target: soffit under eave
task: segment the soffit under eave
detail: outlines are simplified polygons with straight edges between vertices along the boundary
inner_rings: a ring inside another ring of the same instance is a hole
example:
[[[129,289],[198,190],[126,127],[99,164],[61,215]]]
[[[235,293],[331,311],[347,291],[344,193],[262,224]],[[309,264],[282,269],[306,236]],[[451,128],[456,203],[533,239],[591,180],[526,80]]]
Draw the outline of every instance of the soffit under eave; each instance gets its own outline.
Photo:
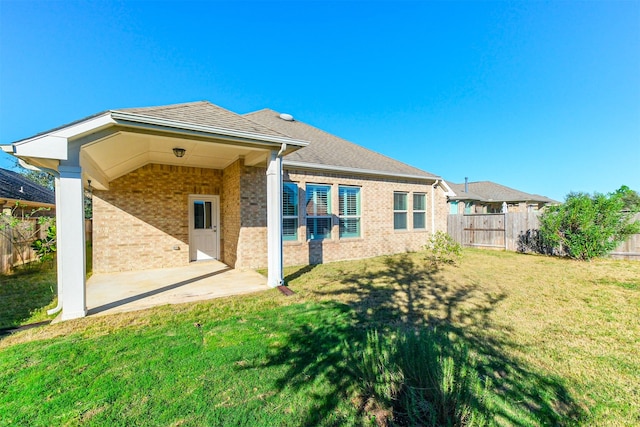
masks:
[[[226,143],[226,141],[209,138],[182,138],[182,135],[153,132],[133,132],[127,128],[119,128],[114,132],[103,132],[98,139],[92,140],[75,141],[74,144],[80,144],[80,160],[83,171],[83,179],[86,184],[90,179],[94,188],[107,191],[110,182],[149,163],[215,169],[223,169],[243,157],[246,166],[265,165],[270,150],[260,147]],[[184,158],[178,158],[172,153],[175,147],[184,148],[186,152]]]

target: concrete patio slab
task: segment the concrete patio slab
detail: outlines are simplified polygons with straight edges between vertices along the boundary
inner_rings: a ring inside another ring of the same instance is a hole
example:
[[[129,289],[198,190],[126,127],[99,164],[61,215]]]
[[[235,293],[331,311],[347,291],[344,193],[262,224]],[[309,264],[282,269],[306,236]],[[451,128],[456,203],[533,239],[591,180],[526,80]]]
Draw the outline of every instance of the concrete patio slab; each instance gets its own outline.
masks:
[[[160,305],[184,303],[268,290],[266,278],[255,271],[247,270],[235,270],[218,261],[202,261],[192,263],[188,266],[184,267],[104,274],[94,274],[87,282],[87,301],[88,315],[101,315],[122,312],[140,310]]]

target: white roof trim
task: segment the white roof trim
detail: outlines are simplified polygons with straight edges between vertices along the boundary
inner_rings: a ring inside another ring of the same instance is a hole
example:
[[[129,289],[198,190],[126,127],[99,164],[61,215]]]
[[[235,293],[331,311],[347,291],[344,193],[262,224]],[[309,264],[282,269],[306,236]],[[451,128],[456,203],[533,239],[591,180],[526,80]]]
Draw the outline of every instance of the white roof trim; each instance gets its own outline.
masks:
[[[111,116],[108,112],[95,117],[94,117],[45,133],[13,143],[15,147],[27,144],[35,140],[50,136],[68,139],[97,129],[103,127],[116,123],[111,117]]]
[[[20,157],[47,158],[62,160],[66,160],[68,155],[67,150],[67,144],[70,139],[114,125],[121,125],[139,127],[151,127],[165,131],[170,130],[177,133],[195,132],[205,136],[223,138],[233,138],[247,143],[258,144],[270,147],[285,144],[289,147],[295,149],[307,146],[309,142],[290,138],[266,135],[220,128],[211,126],[198,125],[179,121],[163,119],[125,112],[109,111],[102,114],[47,132],[13,143],[10,148],[3,148],[3,150]]]
[[[446,191],[445,192],[445,196],[451,197],[455,197],[456,195],[452,188],[451,188],[445,180],[442,180],[441,183],[443,187]]]
[[[364,175],[383,176],[424,180],[433,181],[442,180],[442,177],[432,176],[433,177],[417,175],[392,172],[356,168],[318,164],[294,161],[290,161],[285,158],[283,161],[283,167],[289,167],[327,171],[336,171]]]
[[[147,116],[128,112],[115,111],[111,111],[111,116],[117,123],[122,124],[121,122],[144,124],[202,133],[217,136],[222,136],[238,138],[260,142],[266,142],[280,144],[284,143],[290,145],[301,147],[307,146],[309,142],[290,138],[240,131],[210,126],[187,123],[179,121]]]

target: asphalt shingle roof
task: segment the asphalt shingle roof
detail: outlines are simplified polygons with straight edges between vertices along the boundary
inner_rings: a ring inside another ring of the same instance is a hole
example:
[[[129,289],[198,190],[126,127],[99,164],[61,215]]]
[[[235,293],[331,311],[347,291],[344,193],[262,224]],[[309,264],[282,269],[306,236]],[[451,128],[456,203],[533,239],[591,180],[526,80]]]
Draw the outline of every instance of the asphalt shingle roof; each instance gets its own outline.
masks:
[[[292,138],[309,141],[309,145],[286,156],[284,161],[292,161],[322,165],[381,172],[391,174],[409,175],[430,178],[437,178],[437,176],[388,157],[353,143],[297,120],[289,121],[281,119],[279,113],[270,109],[265,109],[246,114],[244,117],[267,126]]]
[[[465,184],[458,184],[448,183],[457,196],[452,199],[462,200],[466,199],[477,200],[488,202],[511,202],[528,201],[552,203],[558,203],[558,202],[544,196],[536,195],[527,193],[489,181],[468,182],[468,192],[464,193]]]
[[[221,128],[238,131],[249,132],[263,135],[284,137],[285,135],[273,129],[206,101],[205,101],[150,107],[118,109],[113,111],[133,113],[151,117],[173,120],[180,122]]]
[[[370,172],[402,176],[410,176],[428,178],[439,178],[438,176],[406,164],[343,139],[297,120],[287,121],[280,118],[278,112],[266,109],[242,115],[237,114],[206,101],[194,102],[161,106],[108,110],[43,133],[44,134],[81,122],[108,112],[118,112],[129,113],[152,118],[160,118],[179,122],[245,132],[267,136],[286,137],[309,142],[309,145],[286,156],[285,160],[332,167],[360,170],[364,173]]]
[[[53,191],[48,189],[33,182],[16,172],[4,169],[0,169],[0,199],[6,199],[21,200],[40,203],[55,204],[55,196]]]

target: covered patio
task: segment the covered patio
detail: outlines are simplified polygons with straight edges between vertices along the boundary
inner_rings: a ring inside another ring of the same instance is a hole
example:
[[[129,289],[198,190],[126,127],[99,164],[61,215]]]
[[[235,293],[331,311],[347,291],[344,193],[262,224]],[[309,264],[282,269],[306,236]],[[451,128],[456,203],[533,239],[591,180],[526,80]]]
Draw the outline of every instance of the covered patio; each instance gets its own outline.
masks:
[[[2,149],[19,158],[22,166],[48,172],[55,177],[57,237],[58,305],[50,314],[61,311],[61,320],[83,317],[92,312],[104,312],[117,308],[125,309],[134,304],[155,304],[165,297],[169,300],[211,296],[217,292],[195,287],[216,276],[231,277],[214,271],[191,275],[150,274],[149,270],[161,268],[165,271],[181,267],[189,268],[201,260],[222,260],[227,266],[243,268],[268,267],[267,287],[275,287],[283,284],[282,235],[282,156],[308,145],[306,141],[293,139],[206,101],[175,105],[107,111],[14,143]],[[88,286],[85,279],[84,190],[93,194],[93,268],[96,275]],[[118,282],[119,286],[100,285],[104,273],[134,272],[145,269],[142,277],[158,277],[154,288],[137,287],[138,280],[103,279]],[[240,283],[234,283],[237,293],[244,289]]]
[[[233,269],[218,261],[201,261],[192,263],[188,266],[140,271],[115,273],[104,273],[93,275],[87,282],[87,303],[88,315],[102,315],[141,310],[161,305],[193,302],[263,291],[269,289],[266,277],[252,270]]]

